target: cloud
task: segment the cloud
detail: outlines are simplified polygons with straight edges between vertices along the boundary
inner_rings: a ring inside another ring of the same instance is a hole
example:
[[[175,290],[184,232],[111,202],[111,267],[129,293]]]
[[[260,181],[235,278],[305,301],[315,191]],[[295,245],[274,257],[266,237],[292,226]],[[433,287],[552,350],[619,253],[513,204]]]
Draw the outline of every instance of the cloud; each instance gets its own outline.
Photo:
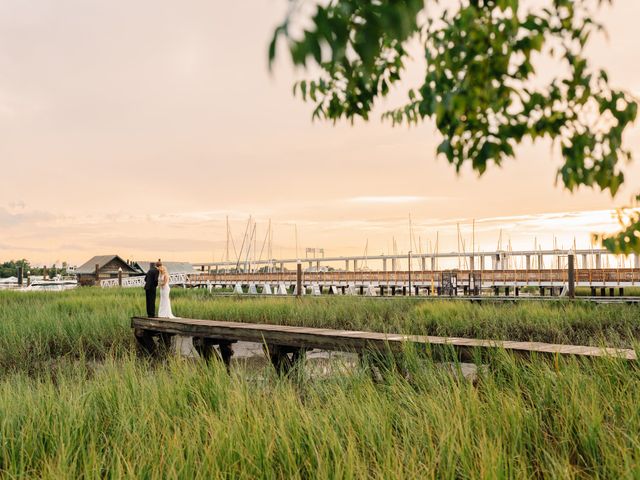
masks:
[[[194,261],[221,257],[226,249],[225,211],[191,211],[141,214],[105,213],[70,217],[42,211],[11,211],[0,207],[0,230],[3,234],[0,244],[0,256],[29,257],[35,261],[50,263],[51,259],[66,256],[71,262],[79,262],[94,254],[114,252],[127,256],[161,255],[168,258]],[[412,217],[414,241],[420,243],[423,249],[433,248],[439,234],[439,251],[454,251],[458,243],[458,228],[466,244],[463,248],[494,249],[501,230],[504,245],[511,241],[514,247],[530,248],[534,238],[547,247],[557,241],[559,245],[571,245],[575,236],[579,245],[589,245],[592,232],[614,232],[619,228],[614,210],[594,210],[490,217],[476,219],[474,238],[471,218],[447,219],[421,214]],[[314,213],[310,220],[308,212],[285,212],[272,222],[274,255],[279,258],[292,256],[297,242],[300,248],[319,245],[335,256],[360,253],[367,242],[371,253],[392,252],[393,239],[397,240],[399,252],[408,249],[408,216],[401,214],[397,216],[386,215],[374,216],[345,213],[343,218],[324,218]],[[232,237],[238,251],[246,228],[247,213],[228,212],[231,220]],[[256,237],[257,251],[261,251],[267,229],[267,220],[258,218]]]
[[[449,197],[406,196],[405,196],[360,196],[354,197],[348,199],[349,202],[364,204],[395,204],[418,203],[433,201],[439,201],[448,199]]]
[[[171,252],[194,251],[209,251],[215,244],[219,247],[223,244],[219,239],[217,242],[208,240],[189,238],[170,238],[166,237],[162,238],[154,237],[147,238],[142,236],[138,237],[131,236],[127,237],[123,236],[103,236],[90,242],[98,248],[109,248],[124,249],[145,250],[151,252],[156,251]]]
[[[70,243],[64,243],[66,244],[61,244],[59,247],[60,250],[69,251],[85,251],[90,249],[85,245],[76,244]]]
[[[13,201],[9,203],[9,207],[12,209],[19,209],[24,210],[26,207],[26,205],[24,201],[20,200],[16,201]]]
[[[0,228],[14,227],[18,225],[38,223],[55,219],[55,215],[48,212],[38,211],[15,213],[13,213],[4,208],[0,208]]]
[[[22,246],[0,243],[0,251],[4,250],[9,251],[16,251],[39,252],[48,252],[51,250],[47,248],[37,247],[20,245]]]

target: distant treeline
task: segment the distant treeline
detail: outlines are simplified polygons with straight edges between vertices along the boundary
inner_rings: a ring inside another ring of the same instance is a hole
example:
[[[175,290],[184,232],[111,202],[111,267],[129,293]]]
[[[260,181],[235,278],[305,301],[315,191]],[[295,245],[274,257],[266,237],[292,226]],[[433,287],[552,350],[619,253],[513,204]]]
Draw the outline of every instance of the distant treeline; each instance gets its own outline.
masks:
[[[31,275],[38,276],[42,276],[44,273],[44,267],[39,267],[30,265],[29,261],[25,259],[19,260],[11,260],[0,264],[0,278],[6,278],[16,276],[18,275],[18,267],[22,267],[25,277],[29,271]],[[52,266],[47,268],[47,276],[51,277],[59,274],[66,275],[67,263],[63,262],[61,267]]]

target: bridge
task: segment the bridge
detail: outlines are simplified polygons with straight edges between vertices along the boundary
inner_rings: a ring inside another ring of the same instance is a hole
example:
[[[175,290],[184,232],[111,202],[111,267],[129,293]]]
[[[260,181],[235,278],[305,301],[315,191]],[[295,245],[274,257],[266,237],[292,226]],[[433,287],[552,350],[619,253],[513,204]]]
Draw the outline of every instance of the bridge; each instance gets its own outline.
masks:
[[[577,287],[588,287],[592,296],[608,294],[612,297],[616,288],[622,296],[626,287],[640,286],[640,257],[636,255],[625,261],[603,249],[502,251],[467,253],[447,253],[308,258],[302,259],[277,259],[248,262],[216,262],[194,264],[198,273],[189,276],[189,285],[213,289],[219,287],[233,288],[235,293],[285,294],[291,292],[298,294],[298,281],[300,285],[300,294],[345,294],[375,296],[397,295],[480,295],[484,292],[518,296],[523,291],[540,295],[562,295]],[[382,268],[371,269],[369,265]]]
[[[301,294],[345,294],[374,296],[395,295],[478,295],[487,289],[496,294],[517,295],[528,287],[541,295],[559,295],[570,286],[570,269],[548,269],[544,270],[500,270],[478,271],[462,270],[440,271],[399,271],[395,272],[373,271],[349,272],[301,272]],[[233,288],[235,293],[253,293],[282,294],[292,291],[296,293],[298,277],[296,272],[249,272],[245,273],[209,273],[189,275],[188,285],[212,289],[218,287]],[[592,296],[603,289],[622,289],[623,294],[625,287],[640,286],[640,269],[575,269],[574,286],[590,288]]]
[[[171,275],[170,284],[186,287],[206,288],[211,291],[222,288],[231,289],[237,294],[289,295],[322,294],[378,296],[410,295],[431,296],[478,296],[488,293],[495,295],[518,296],[522,293],[540,296],[554,296],[570,294],[578,287],[589,288],[591,296],[614,296],[616,288],[619,295],[624,295],[624,288],[640,286],[640,257],[635,256],[625,262],[603,250],[558,250],[478,252],[474,255],[454,253],[433,254],[312,258],[301,261],[294,259],[277,259],[248,262],[241,265],[237,262],[194,263],[194,272]],[[144,277],[111,278],[100,282],[101,287],[143,287]],[[382,269],[363,268],[363,264],[375,266],[376,261]],[[329,265],[344,264],[345,269],[337,269]]]
[[[478,271],[512,269],[540,270],[566,267],[568,256],[573,254],[578,268],[585,269],[598,269],[625,266],[620,257],[613,255],[605,249],[554,249],[552,250],[533,250],[478,252],[420,253],[410,252],[406,254],[382,255],[367,255],[302,258],[268,259],[248,259],[239,261],[206,262],[194,263],[194,268],[202,273],[237,271],[249,272],[256,271],[284,271],[300,263],[305,266],[307,271],[320,271],[329,268],[346,272],[367,270],[394,271],[414,269],[424,271],[428,270],[433,271],[454,268]],[[640,255],[630,256],[631,268],[640,269]]]

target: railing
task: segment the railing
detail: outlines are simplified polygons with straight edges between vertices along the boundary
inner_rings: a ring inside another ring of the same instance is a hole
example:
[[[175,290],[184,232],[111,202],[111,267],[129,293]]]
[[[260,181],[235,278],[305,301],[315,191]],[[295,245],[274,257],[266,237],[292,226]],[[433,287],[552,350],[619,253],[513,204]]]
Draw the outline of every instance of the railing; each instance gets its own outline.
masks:
[[[274,284],[282,282],[292,284],[296,282],[296,272],[275,272],[273,273],[196,273],[190,274],[182,273],[170,275],[170,285],[201,284],[267,283]],[[316,283],[325,284],[347,284],[351,283],[392,285],[408,283],[409,275],[407,271],[372,271],[338,272],[303,272],[303,282],[307,285]],[[474,271],[481,276],[482,285],[505,284],[537,285],[551,283],[568,283],[568,269],[545,269],[543,270],[494,270]],[[640,269],[576,269],[575,280],[577,284],[598,286],[620,284],[640,284]],[[440,284],[442,271],[411,271],[411,280],[414,285]],[[144,287],[144,276],[122,278],[122,288]],[[469,285],[471,271],[455,271],[458,285]],[[100,280],[100,286],[104,288],[119,287],[121,282],[116,278]]]
[[[307,285],[315,283],[331,283],[335,284],[353,283],[404,284],[408,283],[409,275],[408,271],[375,271],[337,272],[303,272],[303,282]],[[482,284],[523,284],[537,285],[549,283],[568,283],[568,269],[542,269],[538,270],[476,270],[475,274],[479,274]],[[189,283],[193,284],[202,283],[223,283],[227,284],[240,283],[244,284],[253,283],[276,283],[283,282],[292,284],[296,282],[296,272],[274,272],[270,273],[195,273],[189,275]],[[640,269],[626,268],[628,269],[576,269],[575,282],[581,284],[592,284],[596,286],[604,284],[640,284]],[[439,284],[443,271],[411,271],[411,280],[413,284],[418,285]],[[470,271],[453,271],[457,276],[457,282],[461,285],[467,285],[470,281]]]
[[[143,287],[145,283],[145,276],[136,276],[134,277],[128,277],[122,278],[122,282],[121,286],[119,278],[104,279],[100,281],[100,286],[103,288],[109,288],[122,286],[124,288]],[[172,285],[183,285],[189,282],[189,274],[183,273],[176,274],[171,274],[169,284]]]

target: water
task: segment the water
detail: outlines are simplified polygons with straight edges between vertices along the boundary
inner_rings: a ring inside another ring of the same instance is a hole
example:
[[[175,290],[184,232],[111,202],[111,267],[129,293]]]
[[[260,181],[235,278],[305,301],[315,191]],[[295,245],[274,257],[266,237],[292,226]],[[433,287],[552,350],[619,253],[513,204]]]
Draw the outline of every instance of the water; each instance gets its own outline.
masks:
[[[307,352],[305,368],[312,377],[323,377],[336,374],[349,374],[359,367],[359,359],[357,354],[345,352],[314,349]],[[258,369],[265,367],[269,364],[264,352],[263,345],[259,343],[238,341],[232,345],[234,354],[232,358],[232,366],[240,364]],[[455,364],[447,362],[439,364],[453,375],[460,375],[470,381],[475,381],[477,375],[478,367],[474,364],[467,363]],[[174,336],[173,347],[180,355],[190,358],[195,358],[199,356],[193,346],[191,337]]]

